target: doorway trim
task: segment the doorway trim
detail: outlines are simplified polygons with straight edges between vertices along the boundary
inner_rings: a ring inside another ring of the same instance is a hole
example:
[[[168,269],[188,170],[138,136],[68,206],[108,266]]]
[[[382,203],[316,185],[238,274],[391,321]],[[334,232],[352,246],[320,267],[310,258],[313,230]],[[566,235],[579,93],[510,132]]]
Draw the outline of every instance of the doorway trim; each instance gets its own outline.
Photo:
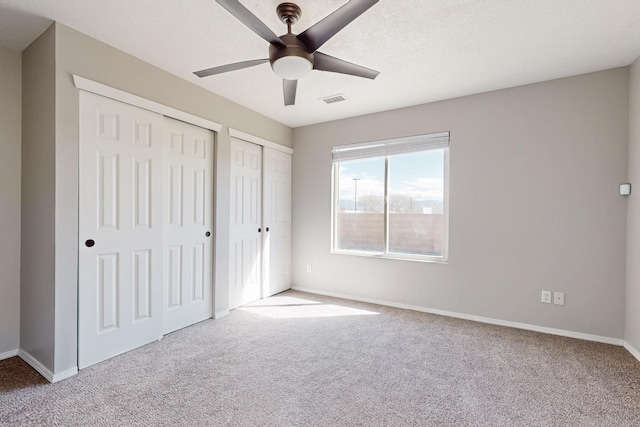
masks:
[[[216,132],[220,132],[222,128],[221,124],[185,112],[141,97],[103,84],[72,73],[76,88],[112,99],[141,108],[155,112],[165,116],[189,123]]]
[[[228,130],[230,136],[235,138],[266,147],[289,154],[293,154],[293,149],[289,147],[273,142],[251,134],[229,127]]]

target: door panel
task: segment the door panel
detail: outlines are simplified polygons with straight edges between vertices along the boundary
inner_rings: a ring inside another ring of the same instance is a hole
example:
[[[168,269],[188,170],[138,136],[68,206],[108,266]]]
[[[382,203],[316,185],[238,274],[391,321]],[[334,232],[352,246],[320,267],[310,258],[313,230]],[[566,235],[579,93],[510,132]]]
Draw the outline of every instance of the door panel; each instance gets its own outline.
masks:
[[[162,335],[162,194],[151,189],[161,187],[163,181],[161,163],[163,154],[162,141],[152,139],[153,134],[160,134],[162,127],[162,116],[86,92],[80,92],[79,202],[79,332],[79,367],[83,368],[157,339]]]
[[[263,264],[265,270],[263,274],[264,279],[265,297],[279,293],[291,287],[291,221],[290,217],[291,207],[291,155],[265,147],[264,152],[264,219],[263,223],[266,231],[263,249],[264,251]]]
[[[134,281],[133,285],[134,297],[134,322],[141,321],[151,316],[151,298],[152,292],[151,285],[151,267],[150,258],[151,252],[148,250],[141,250],[139,251],[134,251]]]
[[[261,297],[261,242],[262,235],[261,210],[261,166],[262,150],[260,146],[233,138],[231,138],[231,174],[230,205],[231,209],[230,244],[230,275],[229,308],[232,309],[256,300]]]
[[[166,274],[164,324],[163,333],[168,333],[212,317],[212,290],[213,204],[213,136],[212,132],[186,123],[171,119],[165,119],[167,142],[167,199],[166,242],[168,247],[166,254]]]

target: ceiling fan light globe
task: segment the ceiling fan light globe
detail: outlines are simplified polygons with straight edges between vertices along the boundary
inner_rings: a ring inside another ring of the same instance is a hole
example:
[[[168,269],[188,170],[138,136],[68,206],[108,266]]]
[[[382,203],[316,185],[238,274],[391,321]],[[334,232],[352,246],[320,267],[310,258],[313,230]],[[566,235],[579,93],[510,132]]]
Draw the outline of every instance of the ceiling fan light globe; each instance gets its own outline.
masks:
[[[284,79],[291,80],[297,80],[306,76],[313,70],[313,64],[308,59],[298,56],[284,56],[272,62],[272,69],[276,74]]]

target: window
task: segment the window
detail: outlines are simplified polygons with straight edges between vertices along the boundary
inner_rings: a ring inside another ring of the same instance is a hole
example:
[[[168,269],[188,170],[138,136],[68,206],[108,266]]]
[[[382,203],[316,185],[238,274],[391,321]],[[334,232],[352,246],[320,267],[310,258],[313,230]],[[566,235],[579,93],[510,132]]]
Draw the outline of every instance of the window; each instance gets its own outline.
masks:
[[[333,148],[333,235],[332,244],[333,252],[407,259],[447,261],[447,209],[449,132],[443,132],[396,139],[338,146]]]

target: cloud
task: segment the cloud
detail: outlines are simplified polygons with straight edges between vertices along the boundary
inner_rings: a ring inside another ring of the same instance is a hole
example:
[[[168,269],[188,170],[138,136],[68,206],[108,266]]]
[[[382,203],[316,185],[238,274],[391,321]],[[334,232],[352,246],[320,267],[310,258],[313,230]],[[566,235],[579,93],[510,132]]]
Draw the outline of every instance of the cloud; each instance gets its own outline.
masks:
[[[406,181],[394,184],[399,184],[390,189],[391,193],[399,193],[419,199],[439,200],[443,200],[444,196],[444,180],[441,178],[416,178],[411,180]]]
[[[358,198],[370,195],[384,196],[384,181],[372,175],[363,172],[359,173],[349,173],[347,167],[340,165],[340,176],[339,187],[340,199],[354,200],[356,185],[354,179],[357,179],[357,188]]]
[[[345,200],[354,200],[355,190],[355,184],[354,179],[357,179],[357,190],[358,198],[371,195],[383,196],[384,192],[384,180],[377,177],[370,173],[364,172],[355,172],[350,170],[348,166],[344,164],[340,164],[339,198]],[[401,194],[421,200],[444,200],[444,182],[443,178],[424,178],[418,177],[412,179],[400,181],[392,179],[394,186],[389,189],[391,194]]]

